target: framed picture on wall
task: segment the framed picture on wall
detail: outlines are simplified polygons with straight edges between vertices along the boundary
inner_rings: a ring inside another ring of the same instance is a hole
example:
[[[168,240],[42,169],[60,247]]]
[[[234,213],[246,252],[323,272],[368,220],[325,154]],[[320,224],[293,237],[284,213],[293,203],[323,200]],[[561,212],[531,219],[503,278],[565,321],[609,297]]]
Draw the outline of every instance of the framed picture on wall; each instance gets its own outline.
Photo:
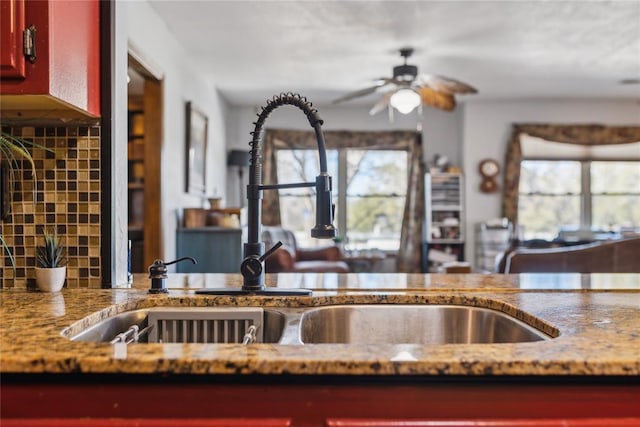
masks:
[[[187,193],[201,195],[206,193],[206,159],[208,132],[208,120],[207,116],[193,106],[191,101],[186,103],[186,186],[185,190]]]

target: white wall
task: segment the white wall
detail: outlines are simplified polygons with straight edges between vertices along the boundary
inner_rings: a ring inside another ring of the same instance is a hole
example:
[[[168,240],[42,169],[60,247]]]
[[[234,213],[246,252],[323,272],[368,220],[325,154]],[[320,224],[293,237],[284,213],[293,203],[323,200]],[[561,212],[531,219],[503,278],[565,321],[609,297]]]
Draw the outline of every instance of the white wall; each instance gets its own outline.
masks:
[[[482,193],[478,190],[481,178],[477,170],[479,162],[485,158],[496,158],[503,169],[508,140],[514,123],[592,124],[615,125],[640,125],[640,102],[635,100],[600,100],[581,99],[577,100],[532,100],[468,101],[465,105],[463,125],[463,144],[461,148],[466,181],[466,260],[474,262],[474,228],[477,223],[501,216],[501,193],[491,194]],[[502,184],[502,173],[498,180]]]
[[[169,260],[176,256],[175,237],[177,210],[186,207],[201,207],[201,198],[185,194],[185,102],[190,101],[209,118],[208,150],[207,155],[207,185],[208,193],[224,197],[226,189],[226,115],[228,107],[213,85],[198,71],[198,67],[189,60],[183,47],[177,42],[164,23],[146,1],[118,2],[116,6],[126,8],[126,33],[129,43],[162,74],[164,131],[161,143],[162,157],[162,212],[164,252],[157,257]]]
[[[111,110],[113,120],[111,124],[103,123],[103,128],[110,125],[112,132],[112,145],[110,155],[113,160],[114,167],[112,176],[108,176],[104,170],[102,180],[110,179],[112,188],[114,189],[111,200],[103,200],[102,203],[110,203],[112,207],[110,214],[111,232],[114,244],[109,255],[113,261],[108,278],[102,277],[103,282],[110,281],[113,286],[127,286],[128,223],[127,200],[127,147],[128,143],[127,114],[127,90],[126,86],[127,66],[127,39],[125,30],[126,26],[126,9],[119,7],[115,7],[115,22],[113,46],[114,55],[112,65],[113,99]]]
[[[324,121],[323,130],[350,130],[373,131],[402,130],[416,130],[420,117],[415,113],[407,115],[396,114],[391,124],[385,111],[370,117],[367,106],[348,107],[321,106],[317,107],[320,116]],[[449,113],[438,110],[425,108],[422,115],[423,139],[426,159],[431,159],[435,153],[446,154],[454,165],[461,165],[461,147],[462,143],[461,110]],[[228,150],[237,149],[248,150],[252,132],[258,109],[247,107],[230,107],[227,124],[227,140]],[[266,120],[265,128],[278,128],[304,130],[312,130],[303,112],[294,106],[283,106],[274,111]],[[233,168],[227,178],[227,206],[239,206],[238,194],[239,190],[237,169]],[[245,171],[243,186],[249,180]]]

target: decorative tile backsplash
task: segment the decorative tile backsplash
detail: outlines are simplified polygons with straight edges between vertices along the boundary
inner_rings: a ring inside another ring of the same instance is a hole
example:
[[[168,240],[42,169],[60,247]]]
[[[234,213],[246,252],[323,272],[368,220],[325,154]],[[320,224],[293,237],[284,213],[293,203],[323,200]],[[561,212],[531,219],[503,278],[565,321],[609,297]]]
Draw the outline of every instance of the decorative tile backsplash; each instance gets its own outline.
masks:
[[[53,150],[52,152],[36,147],[30,149],[35,164],[36,176],[34,180],[28,162],[22,161],[19,169],[15,171],[15,178],[10,217],[6,221],[0,222],[0,233],[13,255],[16,267],[15,275],[6,251],[2,250],[2,264],[1,281],[2,287],[34,287],[35,247],[42,244],[43,229],[55,227],[67,246],[67,276],[66,287],[73,288],[83,287],[101,288],[101,264],[100,251],[101,245],[100,126],[76,127],[37,127],[3,128],[3,132],[8,132]]]

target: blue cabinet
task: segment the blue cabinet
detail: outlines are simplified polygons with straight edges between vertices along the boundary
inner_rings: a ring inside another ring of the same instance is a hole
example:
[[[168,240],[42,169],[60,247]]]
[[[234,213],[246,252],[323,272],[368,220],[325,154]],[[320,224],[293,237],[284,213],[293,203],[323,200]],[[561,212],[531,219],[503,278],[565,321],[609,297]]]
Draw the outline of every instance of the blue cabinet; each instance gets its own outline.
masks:
[[[189,262],[177,263],[177,272],[182,273],[239,273],[242,259],[242,230],[238,228],[206,227],[196,228],[177,228],[177,257],[192,256],[199,262],[195,265]]]

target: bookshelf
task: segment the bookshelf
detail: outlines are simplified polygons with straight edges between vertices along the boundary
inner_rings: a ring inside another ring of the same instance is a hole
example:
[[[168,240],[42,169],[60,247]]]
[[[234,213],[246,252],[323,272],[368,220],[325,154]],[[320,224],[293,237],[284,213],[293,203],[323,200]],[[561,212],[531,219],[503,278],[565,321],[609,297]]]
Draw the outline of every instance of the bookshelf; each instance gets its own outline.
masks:
[[[425,217],[423,255],[423,272],[436,272],[439,266],[448,262],[464,261],[464,189],[463,175],[456,173],[431,173],[425,175]]]
[[[145,204],[144,159],[144,113],[143,109],[131,108],[131,104],[128,113],[128,184],[127,188],[128,192],[128,237],[131,242],[131,271],[138,273],[145,271],[144,258],[144,225],[145,215],[144,208]]]

